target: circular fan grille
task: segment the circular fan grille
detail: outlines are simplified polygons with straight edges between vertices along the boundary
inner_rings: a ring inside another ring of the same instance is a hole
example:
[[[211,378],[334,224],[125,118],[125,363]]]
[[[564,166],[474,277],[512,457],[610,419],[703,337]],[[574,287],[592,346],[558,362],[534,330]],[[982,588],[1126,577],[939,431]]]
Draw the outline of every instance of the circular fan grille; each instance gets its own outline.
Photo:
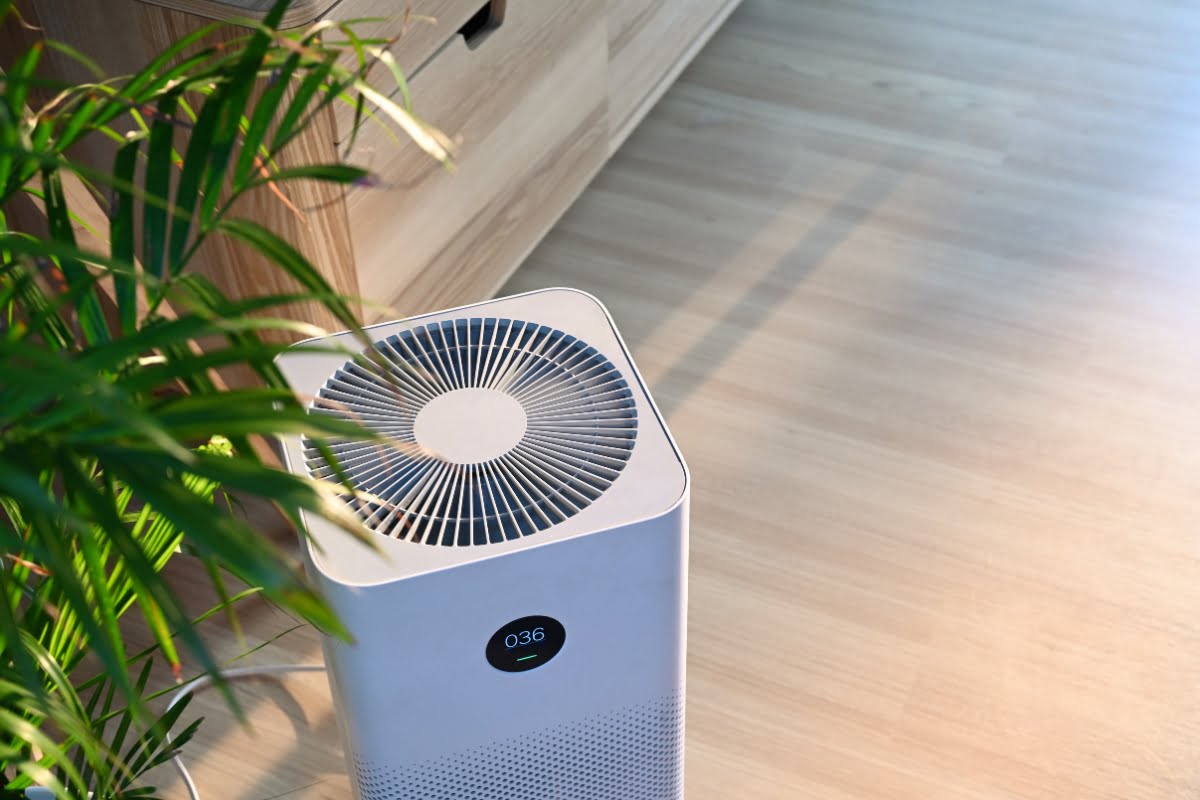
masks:
[[[482,545],[514,539],[549,528],[586,508],[614,482],[632,453],[638,420],[632,392],[616,367],[588,344],[559,330],[519,320],[474,318],[433,323],[401,332],[375,344],[375,366],[349,361],[321,387],[312,411],[350,418],[389,438],[389,444],[337,441],[326,444],[361,496],[343,496],[369,529],[403,540],[450,546]],[[304,440],[304,455],[312,476],[337,481],[337,475],[314,441]],[[524,432],[513,415],[524,416]],[[455,444],[438,451],[437,442]]]

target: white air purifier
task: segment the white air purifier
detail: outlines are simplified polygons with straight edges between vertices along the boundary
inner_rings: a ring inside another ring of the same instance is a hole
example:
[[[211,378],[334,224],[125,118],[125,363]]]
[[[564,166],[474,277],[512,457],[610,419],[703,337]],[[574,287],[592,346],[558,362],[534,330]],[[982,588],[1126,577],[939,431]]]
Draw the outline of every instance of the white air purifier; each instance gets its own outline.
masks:
[[[284,373],[316,412],[352,417],[390,438],[392,445],[334,442],[330,447],[364,496],[345,498],[382,552],[375,552],[322,519],[307,517],[307,556],[314,576],[353,636],[353,644],[327,639],[325,654],[355,795],[360,800],[676,800],[682,798],[689,484],[687,469],[606,310],[588,294],[566,289],[549,289],[368,328],[379,362],[387,365],[390,381],[341,353],[291,351],[279,360]],[[283,442],[290,471],[333,480],[332,470],[313,443],[297,438]],[[349,333],[313,342],[361,349]]]

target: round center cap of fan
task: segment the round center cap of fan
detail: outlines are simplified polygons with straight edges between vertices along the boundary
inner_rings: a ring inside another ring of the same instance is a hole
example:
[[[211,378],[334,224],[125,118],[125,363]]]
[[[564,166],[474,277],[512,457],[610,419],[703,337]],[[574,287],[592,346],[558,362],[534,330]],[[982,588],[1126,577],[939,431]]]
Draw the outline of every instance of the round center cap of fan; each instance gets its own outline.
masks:
[[[428,402],[417,414],[413,430],[417,443],[448,462],[463,464],[481,463],[500,457],[515,447],[524,436],[527,426],[527,414],[518,400],[498,390],[482,388],[465,388],[438,395]]]

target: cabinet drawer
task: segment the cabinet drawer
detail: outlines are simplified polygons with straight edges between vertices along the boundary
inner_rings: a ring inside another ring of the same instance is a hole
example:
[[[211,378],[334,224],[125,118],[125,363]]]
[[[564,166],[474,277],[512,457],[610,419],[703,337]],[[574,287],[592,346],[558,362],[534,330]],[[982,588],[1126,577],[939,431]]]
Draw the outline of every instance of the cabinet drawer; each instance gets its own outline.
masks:
[[[376,184],[349,189],[347,207],[360,291],[370,302],[381,303],[402,314],[482,298],[496,289],[586,184],[607,155],[607,41],[603,0],[509,0],[502,24],[468,46],[462,36],[454,36],[409,83],[414,105],[422,117],[460,141],[456,171],[445,171],[408,140],[397,142],[373,122],[362,129],[350,161],[371,168]]]
[[[332,20],[365,20],[352,26],[359,37],[395,40],[389,48],[404,76],[412,76],[436,54],[485,4],[483,0],[375,0],[343,0],[327,15]],[[353,122],[354,111],[351,105],[336,102],[334,109],[338,142],[346,139]],[[376,66],[372,74],[381,86],[389,85],[390,77],[382,66]],[[406,6],[409,10],[408,20],[404,19]],[[353,66],[352,59],[346,66]]]

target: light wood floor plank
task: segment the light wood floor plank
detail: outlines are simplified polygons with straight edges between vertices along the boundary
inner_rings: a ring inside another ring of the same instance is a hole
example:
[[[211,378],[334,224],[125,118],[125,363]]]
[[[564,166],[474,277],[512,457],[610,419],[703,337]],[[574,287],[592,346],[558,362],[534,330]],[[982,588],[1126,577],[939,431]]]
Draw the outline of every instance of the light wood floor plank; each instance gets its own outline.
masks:
[[[1200,626],[1196,625],[1200,507],[1200,311],[1197,114],[1200,67],[1196,9],[1167,3],[783,2],[748,0],[512,282],[512,291],[564,283],[593,291],[611,306],[694,469],[689,798],[1112,798],[1185,797],[1195,790],[1200,739]]]

